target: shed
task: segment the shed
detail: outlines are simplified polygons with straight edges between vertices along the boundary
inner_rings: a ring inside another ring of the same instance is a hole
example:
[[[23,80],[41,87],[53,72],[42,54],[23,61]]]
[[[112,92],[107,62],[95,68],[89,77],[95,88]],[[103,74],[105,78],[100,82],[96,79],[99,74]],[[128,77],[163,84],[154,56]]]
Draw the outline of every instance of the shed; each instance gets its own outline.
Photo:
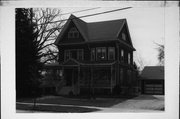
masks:
[[[141,76],[141,90],[142,94],[155,94],[153,95],[159,94],[163,95],[164,93],[164,66],[146,66],[143,70]]]

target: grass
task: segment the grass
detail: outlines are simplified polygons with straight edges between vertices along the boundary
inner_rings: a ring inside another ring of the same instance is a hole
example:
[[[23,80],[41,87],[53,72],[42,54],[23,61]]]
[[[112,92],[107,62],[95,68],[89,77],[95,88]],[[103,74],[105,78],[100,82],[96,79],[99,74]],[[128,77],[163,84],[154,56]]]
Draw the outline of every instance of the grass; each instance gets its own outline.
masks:
[[[140,95],[140,96],[133,98],[107,98],[109,97],[104,98],[100,97],[96,97],[96,99],[91,99],[87,97],[72,97],[52,96],[47,96],[39,98],[35,102],[39,104],[34,108],[33,109],[33,104],[34,100],[32,98],[22,99],[17,100],[17,102],[23,102],[21,103],[17,103],[16,105],[16,109],[23,110],[33,110],[37,111],[56,112],[69,112],[73,113],[86,112],[92,112],[99,111],[110,108],[115,109],[125,109],[123,108],[130,109],[136,109],[159,110],[163,111],[164,109],[164,99],[163,97],[159,97],[146,95]],[[21,104],[23,103],[31,103],[29,104]],[[48,104],[52,104],[53,105],[48,105]],[[42,105],[45,104],[47,105]]]
[[[32,105],[16,104],[16,108],[20,110],[24,110],[33,111],[31,112],[36,111],[37,111],[53,112],[53,113],[55,112],[68,113],[66,112],[71,113],[81,113],[90,112],[99,111],[99,109],[93,108],[76,107],[74,106],[50,106],[40,105],[36,105],[35,107]]]
[[[36,101],[38,103],[53,104],[69,105],[82,106],[86,106],[101,107],[110,107],[121,102],[125,100],[126,99],[110,99],[98,98],[91,100],[93,99],[87,99],[83,98],[77,99],[79,98],[66,98],[58,96],[52,96],[54,97],[45,98],[41,98]],[[34,102],[33,99],[30,99],[26,100],[19,100],[19,102],[33,103]]]

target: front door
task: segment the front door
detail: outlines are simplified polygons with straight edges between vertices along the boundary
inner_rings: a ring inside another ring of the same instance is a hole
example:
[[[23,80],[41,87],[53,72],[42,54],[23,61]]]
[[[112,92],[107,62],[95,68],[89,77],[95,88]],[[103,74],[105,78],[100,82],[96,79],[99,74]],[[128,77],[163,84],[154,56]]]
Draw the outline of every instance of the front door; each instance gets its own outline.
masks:
[[[68,68],[66,69],[65,70],[65,74],[66,86],[70,86],[70,87],[75,85],[77,83],[78,77],[78,72],[77,68]]]

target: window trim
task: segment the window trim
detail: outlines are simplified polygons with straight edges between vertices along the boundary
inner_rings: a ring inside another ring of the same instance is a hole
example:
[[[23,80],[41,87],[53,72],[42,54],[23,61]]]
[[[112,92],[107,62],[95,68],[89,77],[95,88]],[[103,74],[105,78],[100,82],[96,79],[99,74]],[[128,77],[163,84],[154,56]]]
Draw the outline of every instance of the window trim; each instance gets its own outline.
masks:
[[[84,49],[66,49],[68,50],[64,50],[64,61],[67,61],[68,59],[65,59],[66,53],[67,52],[69,52],[69,59],[71,59],[72,57],[71,51],[75,50],[77,54],[77,59],[75,60],[79,60],[79,52],[77,51],[82,50],[82,60],[84,60]]]
[[[115,60],[115,47],[109,47],[108,48],[108,60]],[[113,55],[113,59],[110,59],[110,49],[112,48],[114,50]]]
[[[68,38],[79,38],[79,33],[77,28],[76,27],[72,27],[69,31],[68,34]],[[77,35],[78,36],[75,35],[76,33]],[[70,36],[70,34],[71,34],[71,35]]]
[[[107,51],[106,47],[96,47],[96,61],[98,61],[107,60]],[[98,48],[101,49],[101,53],[103,48],[104,48],[106,52],[105,53],[105,58],[103,59],[98,59],[97,55],[98,57],[97,53],[99,52],[97,52]]]

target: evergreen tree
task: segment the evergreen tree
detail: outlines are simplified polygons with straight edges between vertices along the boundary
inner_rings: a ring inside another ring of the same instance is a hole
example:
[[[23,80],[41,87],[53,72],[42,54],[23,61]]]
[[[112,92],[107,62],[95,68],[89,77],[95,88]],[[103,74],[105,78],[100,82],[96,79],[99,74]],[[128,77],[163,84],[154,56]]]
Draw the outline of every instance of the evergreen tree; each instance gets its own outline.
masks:
[[[16,10],[16,98],[21,97],[31,97],[37,95],[39,91],[38,86],[39,88],[39,81],[38,81],[40,77],[40,71],[41,64],[39,58],[40,58],[38,52],[37,33],[35,30],[35,28],[36,24],[32,22],[33,12],[32,14],[32,9],[18,8]]]

